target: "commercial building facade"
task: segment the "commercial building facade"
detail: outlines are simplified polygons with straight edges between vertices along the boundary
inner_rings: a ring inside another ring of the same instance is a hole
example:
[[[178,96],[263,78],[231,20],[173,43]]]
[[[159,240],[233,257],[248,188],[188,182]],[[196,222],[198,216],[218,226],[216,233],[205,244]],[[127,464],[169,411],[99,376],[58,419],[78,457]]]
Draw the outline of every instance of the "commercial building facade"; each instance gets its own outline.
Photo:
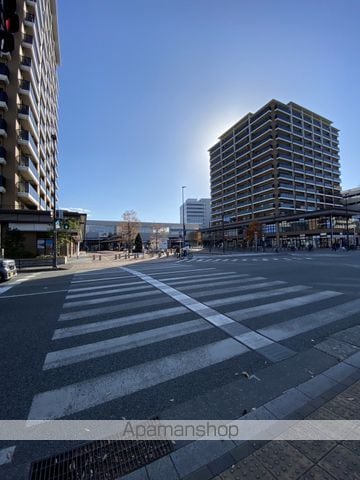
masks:
[[[5,220],[1,218],[1,213],[6,211],[6,217],[12,210],[15,216],[18,211],[35,211],[47,213],[50,229],[52,220],[51,215],[56,201],[58,167],[57,150],[58,122],[58,84],[57,71],[60,61],[60,57],[56,0],[16,0],[20,26],[19,30],[15,35],[15,48],[13,52],[0,55],[0,222],[5,229]],[[39,232],[45,227],[41,224]]]
[[[198,199],[188,198],[180,208],[180,223],[183,223],[183,215],[185,219],[185,223],[198,224],[202,227],[207,227],[210,225],[211,209],[210,202],[210,198],[202,198]]]
[[[285,236],[287,244],[290,236],[300,246],[312,241],[316,246],[330,246],[336,233],[335,223],[342,224],[347,214],[343,211],[340,178],[339,132],[328,119],[292,102],[285,104],[277,100],[272,100],[254,113],[249,113],[219,137],[219,141],[210,150],[211,210],[211,228],[207,230],[208,242],[212,233],[225,241],[230,238],[230,244],[243,245],[249,237],[249,230],[256,231],[256,239],[273,246],[282,244]]]
[[[98,250],[117,249],[126,243],[126,236],[123,235],[123,230],[126,229],[126,222],[115,221],[87,220],[86,229],[85,245],[88,250]],[[139,222],[135,224],[134,230],[140,234],[142,239],[143,245],[155,249],[172,247],[178,245],[182,240],[182,223],[152,222]],[[197,245],[201,242],[199,224],[186,224],[186,237],[190,244]]]

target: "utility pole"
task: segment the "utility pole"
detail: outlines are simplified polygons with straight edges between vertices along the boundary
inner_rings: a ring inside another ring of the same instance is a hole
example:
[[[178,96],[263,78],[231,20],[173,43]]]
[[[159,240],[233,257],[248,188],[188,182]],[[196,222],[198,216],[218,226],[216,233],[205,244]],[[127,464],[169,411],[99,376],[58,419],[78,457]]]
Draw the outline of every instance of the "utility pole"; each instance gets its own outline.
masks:
[[[185,224],[185,211],[184,194],[184,190],[186,187],[187,186],[182,186],[182,207],[183,225],[183,249],[185,246],[186,235]]]

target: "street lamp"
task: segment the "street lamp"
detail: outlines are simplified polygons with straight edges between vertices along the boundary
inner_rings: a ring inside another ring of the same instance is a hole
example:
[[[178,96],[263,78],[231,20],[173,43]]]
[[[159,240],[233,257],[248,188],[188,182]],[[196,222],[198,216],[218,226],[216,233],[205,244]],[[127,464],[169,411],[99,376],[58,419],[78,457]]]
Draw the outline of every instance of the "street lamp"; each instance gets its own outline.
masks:
[[[184,194],[184,190],[186,187],[187,186],[182,186],[182,201],[183,225],[183,249],[185,246],[186,231],[185,228],[185,211]]]
[[[51,138],[53,142],[53,268],[57,270],[57,233],[56,204],[56,178],[55,171],[56,173],[55,166],[55,146],[57,139],[57,138],[56,134],[51,134]]]
[[[345,197],[346,215],[346,229],[347,245],[348,250],[349,248],[349,226],[348,209],[348,197],[345,193]]]

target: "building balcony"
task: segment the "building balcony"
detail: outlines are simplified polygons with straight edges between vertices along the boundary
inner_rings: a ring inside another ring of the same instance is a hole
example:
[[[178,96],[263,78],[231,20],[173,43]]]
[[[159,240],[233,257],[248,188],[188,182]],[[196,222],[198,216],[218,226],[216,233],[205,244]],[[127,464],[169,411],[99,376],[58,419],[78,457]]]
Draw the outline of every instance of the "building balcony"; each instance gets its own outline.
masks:
[[[39,201],[39,197],[36,189],[28,182],[20,182],[17,187],[18,188],[17,195],[18,197],[22,199],[23,202],[28,204],[32,206],[36,206],[37,208]]]
[[[4,91],[0,91],[0,109],[2,109],[6,111],[8,110],[8,97],[6,92]]]
[[[34,14],[27,12],[25,15],[24,20],[24,24],[32,29],[34,28],[35,23],[36,19]]]
[[[32,181],[37,184],[39,183],[39,175],[36,167],[32,161],[30,157],[24,155],[19,157],[18,171],[21,172],[22,177],[26,180],[28,180]]]
[[[39,162],[38,157],[38,151],[36,143],[32,136],[30,132],[26,130],[19,130],[17,135],[17,139],[18,143],[23,151],[32,155],[33,159],[38,163]]]
[[[7,162],[6,161],[7,154],[6,153],[6,149],[2,146],[0,146],[0,165],[6,165]]]
[[[20,56],[20,69],[24,71],[30,72],[31,70],[32,65],[32,61],[31,57],[25,56]]]
[[[19,93],[26,96],[30,101],[34,114],[35,118],[36,117],[37,121],[39,120],[38,105],[36,94],[36,92],[31,83],[29,80],[20,80],[19,87]]]
[[[34,41],[34,37],[33,36],[29,34],[23,33],[22,38],[22,46],[29,49],[32,49]]]
[[[7,124],[5,120],[1,118],[0,119],[0,137],[5,138],[7,137]]]
[[[2,63],[0,63],[0,81],[6,84],[9,84],[10,78],[10,74],[9,69],[6,64]]]
[[[38,139],[38,128],[37,123],[30,106],[23,104],[18,104],[18,118],[24,120],[25,127],[30,129],[37,141]]]
[[[6,193],[6,180],[4,176],[2,175],[0,175],[0,193]]]

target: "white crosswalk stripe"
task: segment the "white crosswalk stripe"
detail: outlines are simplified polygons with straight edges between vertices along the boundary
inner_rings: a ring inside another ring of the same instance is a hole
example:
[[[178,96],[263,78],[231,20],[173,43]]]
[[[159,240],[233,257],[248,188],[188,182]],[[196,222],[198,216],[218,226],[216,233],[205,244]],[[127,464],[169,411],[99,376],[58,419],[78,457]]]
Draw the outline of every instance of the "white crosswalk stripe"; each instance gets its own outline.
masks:
[[[360,299],[359,299],[344,303],[334,307],[322,310],[322,311],[298,317],[289,321],[263,328],[260,331],[270,338],[272,338],[277,341],[285,339],[323,326],[359,313],[360,309]]]
[[[161,327],[147,331],[110,339],[90,344],[83,345],[49,353],[46,358],[44,364],[44,369],[56,368],[60,366],[76,363],[92,358],[96,358],[142,346],[180,336],[197,332],[211,328],[211,326],[202,320],[195,319],[195,320],[185,322],[178,324]]]
[[[297,353],[278,342],[360,313],[360,300],[348,301],[341,292],[315,289],[306,285],[292,285],[282,280],[234,272],[217,272],[215,268],[191,268],[172,262],[171,266],[140,265],[105,272],[74,275],[67,293],[58,325],[53,334],[51,350],[47,352],[43,366],[44,386],[48,377],[51,382],[34,396],[28,418],[37,420],[67,417],[112,401],[120,401],[130,395],[164,384],[164,389],[173,382],[186,382],[189,375],[194,375],[204,369],[210,377],[218,366],[239,357],[239,366],[243,358],[254,355],[276,363]],[[200,258],[204,262],[276,261],[282,257],[250,258]],[[81,372],[84,365],[90,365],[82,379],[76,382],[71,376],[70,367]],[[315,310],[311,314],[299,315],[299,308],[309,305]],[[264,317],[269,320],[265,327],[256,329],[251,326]],[[339,297],[341,303],[326,309],[321,302],[329,300],[335,303]],[[126,355],[130,360],[124,366],[122,355]],[[195,336],[201,345],[190,342]],[[151,348],[157,355],[149,357]],[[60,369],[63,374],[53,377]],[[100,371],[95,367],[101,365]]]
[[[204,368],[226,360],[243,353],[248,349],[231,338],[187,351],[178,353],[112,373],[99,376],[93,379],[73,384],[57,389],[37,394],[33,400],[28,419],[57,419],[112,400],[117,399],[155,385]]]
[[[264,262],[281,261],[292,262],[311,261],[314,259],[310,257],[304,257],[300,255],[299,256],[283,257],[274,257],[270,255],[267,257],[262,257],[254,258],[255,254],[249,255],[244,258],[218,258],[214,257],[210,258],[202,258],[196,257],[192,259],[186,260],[181,260],[186,264],[193,263],[216,262],[214,263],[220,262],[224,263],[225,262],[258,262],[262,261]]]
[[[305,286],[300,285],[298,286],[286,287],[284,288],[253,293],[249,294],[241,295],[219,299],[216,299],[206,302],[207,305],[216,306],[220,306],[234,303],[238,303],[250,301],[277,296],[279,296],[290,293],[295,293],[303,291],[308,289],[311,287]]]

